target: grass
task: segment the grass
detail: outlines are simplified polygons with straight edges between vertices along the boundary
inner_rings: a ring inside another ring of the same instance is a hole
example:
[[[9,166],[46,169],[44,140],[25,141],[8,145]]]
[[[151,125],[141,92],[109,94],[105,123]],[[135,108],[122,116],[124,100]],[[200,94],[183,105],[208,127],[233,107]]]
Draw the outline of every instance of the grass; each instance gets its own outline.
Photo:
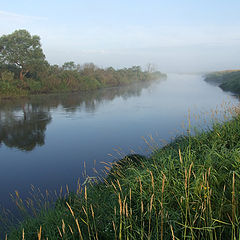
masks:
[[[156,147],[151,156],[147,157],[136,155],[127,156],[117,163],[106,165],[107,176],[94,183],[90,182],[86,185],[79,184],[77,193],[69,193],[64,197],[59,198],[53,207],[46,207],[37,213],[35,217],[28,217],[16,227],[11,228],[5,239],[39,239],[120,239],[176,239],[225,239],[240,240],[240,206],[239,202],[240,188],[240,121],[239,108],[231,112],[232,118],[226,122],[215,122],[209,131],[202,131],[192,135],[180,136],[171,143],[160,149]],[[24,203],[17,194],[15,200],[25,212]]]
[[[231,92],[239,95],[240,93],[240,70],[229,70],[227,71],[222,71],[211,73],[206,75],[206,79],[204,79],[208,82],[217,83],[222,90]]]

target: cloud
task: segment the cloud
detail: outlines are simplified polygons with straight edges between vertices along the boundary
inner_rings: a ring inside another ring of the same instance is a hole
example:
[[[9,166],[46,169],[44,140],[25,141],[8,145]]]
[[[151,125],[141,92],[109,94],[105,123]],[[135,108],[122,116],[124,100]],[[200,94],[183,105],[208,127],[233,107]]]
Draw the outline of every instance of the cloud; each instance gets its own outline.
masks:
[[[38,30],[41,26],[46,25],[48,18],[44,17],[35,16],[31,16],[13,13],[14,12],[1,11],[0,9],[0,36],[3,34],[8,34],[16,30],[17,29],[26,29],[33,33],[36,28]],[[38,32],[35,33],[38,34]]]
[[[31,21],[44,21],[48,19],[49,18],[36,16],[32,16],[17,14],[12,12],[2,11],[0,9],[0,20],[3,21],[19,22],[19,21],[23,23],[23,22],[25,23]]]
[[[240,45],[238,40],[240,37],[239,26],[200,26],[196,27],[190,26],[154,26],[150,27],[142,26],[125,26],[121,28],[116,28],[113,26],[98,26],[89,28],[88,26],[83,26],[76,28],[76,26],[64,26],[55,26],[51,29],[46,29],[46,26],[43,30],[42,37],[43,41],[47,40],[46,45],[61,48],[66,48],[83,49],[90,52],[95,51],[100,51],[103,49],[106,51],[136,49],[138,50],[147,49],[165,48],[172,47],[197,47],[200,45],[205,45],[215,47],[232,45]]]

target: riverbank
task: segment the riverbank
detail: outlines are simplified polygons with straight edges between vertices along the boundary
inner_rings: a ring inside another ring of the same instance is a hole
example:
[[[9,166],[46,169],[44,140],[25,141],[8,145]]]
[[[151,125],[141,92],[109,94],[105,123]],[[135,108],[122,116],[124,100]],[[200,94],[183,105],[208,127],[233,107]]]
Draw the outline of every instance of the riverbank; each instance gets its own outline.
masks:
[[[17,30],[10,34],[0,36],[0,44],[1,48],[0,61],[0,97],[5,98],[45,93],[74,92],[92,90],[108,87],[123,86],[131,83],[157,79],[162,77],[166,77],[166,75],[158,71],[154,71],[154,67],[151,63],[146,66],[146,70],[143,71],[140,66],[133,66],[128,68],[118,69],[114,69],[113,67],[103,68],[99,67],[92,63],[77,64],[72,61],[66,62],[61,66],[55,65],[51,65],[46,59],[42,49],[39,36],[35,35],[32,36],[26,29],[20,29],[22,30]]]
[[[229,71],[224,71],[214,72],[206,75],[205,80],[207,82],[215,84],[219,86],[222,90],[234,93],[240,95],[240,70],[227,70]]]
[[[25,77],[22,81],[17,78],[18,73],[18,69],[10,70],[9,66],[0,66],[0,98],[8,98],[21,97],[33,95],[57,93],[78,92],[88,91],[105,88],[123,86],[135,83],[139,83],[154,80],[165,78],[168,76],[158,71],[154,72],[143,72],[140,67],[134,67],[126,69],[122,69],[116,70],[112,68],[105,69],[97,68],[94,64],[91,68],[77,69],[71,69],[71,70],[55,66],[54,70],[52,65],[48,68],[40,78]]]
[[[79,186],[77,193],[71,193],[65,198],[59,199],[53,208],[41,211],[35,218],[27,218],[16,230],[12,229],[7,239],[22,239],[23,234],[26,239],[155,239],[233,239],[239,236],[239,227],[240,213],[239,198],[240,186],[239,182],[240,170],[239,164],[240,154],[240,138],[239,134],[240,124],[239,110],[235,108],[233,119],[223,123],[215,123],[211,131],[199,133],[193,136],[181,136],[168,145],[161,149],[156,149],[149,158],[141,157],[134,155],[114,165],[108,176],[101,183]],[[22,207],[21,200],[17,197],[16,202]],[[111,166],[106,166],[109,171]]]

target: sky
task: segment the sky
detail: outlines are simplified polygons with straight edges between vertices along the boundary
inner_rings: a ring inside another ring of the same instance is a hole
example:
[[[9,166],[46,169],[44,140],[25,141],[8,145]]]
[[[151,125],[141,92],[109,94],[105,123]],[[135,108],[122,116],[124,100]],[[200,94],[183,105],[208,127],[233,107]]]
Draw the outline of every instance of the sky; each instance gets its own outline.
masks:
[[[92,62],[101,67],[107,67],[112,66],[116,68],[129,67],[135,65],[145,66],[151,62],[158,70],[165,72],[201,72],[240,68],[240,0],[125,0],[57,0],[45,0],[37,1],[32,0],[10,1],[2,0],[0,6],[0,35],[9,34],[18,29],[26,29],[33,35],[40,35],[42,47],[48,61],[52,64],[62,64],[68,61],[73,61],[80,64]]]

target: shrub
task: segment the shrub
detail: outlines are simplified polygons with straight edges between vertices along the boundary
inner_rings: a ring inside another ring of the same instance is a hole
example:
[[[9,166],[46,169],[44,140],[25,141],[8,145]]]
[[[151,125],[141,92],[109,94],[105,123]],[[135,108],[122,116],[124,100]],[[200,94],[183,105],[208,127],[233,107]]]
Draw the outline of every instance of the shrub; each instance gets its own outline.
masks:
[[[14,73],[13,73],[9,71],[6,71],[2,72],[1,76],[1,80],[5,82],[13,82],[14,78]]]

